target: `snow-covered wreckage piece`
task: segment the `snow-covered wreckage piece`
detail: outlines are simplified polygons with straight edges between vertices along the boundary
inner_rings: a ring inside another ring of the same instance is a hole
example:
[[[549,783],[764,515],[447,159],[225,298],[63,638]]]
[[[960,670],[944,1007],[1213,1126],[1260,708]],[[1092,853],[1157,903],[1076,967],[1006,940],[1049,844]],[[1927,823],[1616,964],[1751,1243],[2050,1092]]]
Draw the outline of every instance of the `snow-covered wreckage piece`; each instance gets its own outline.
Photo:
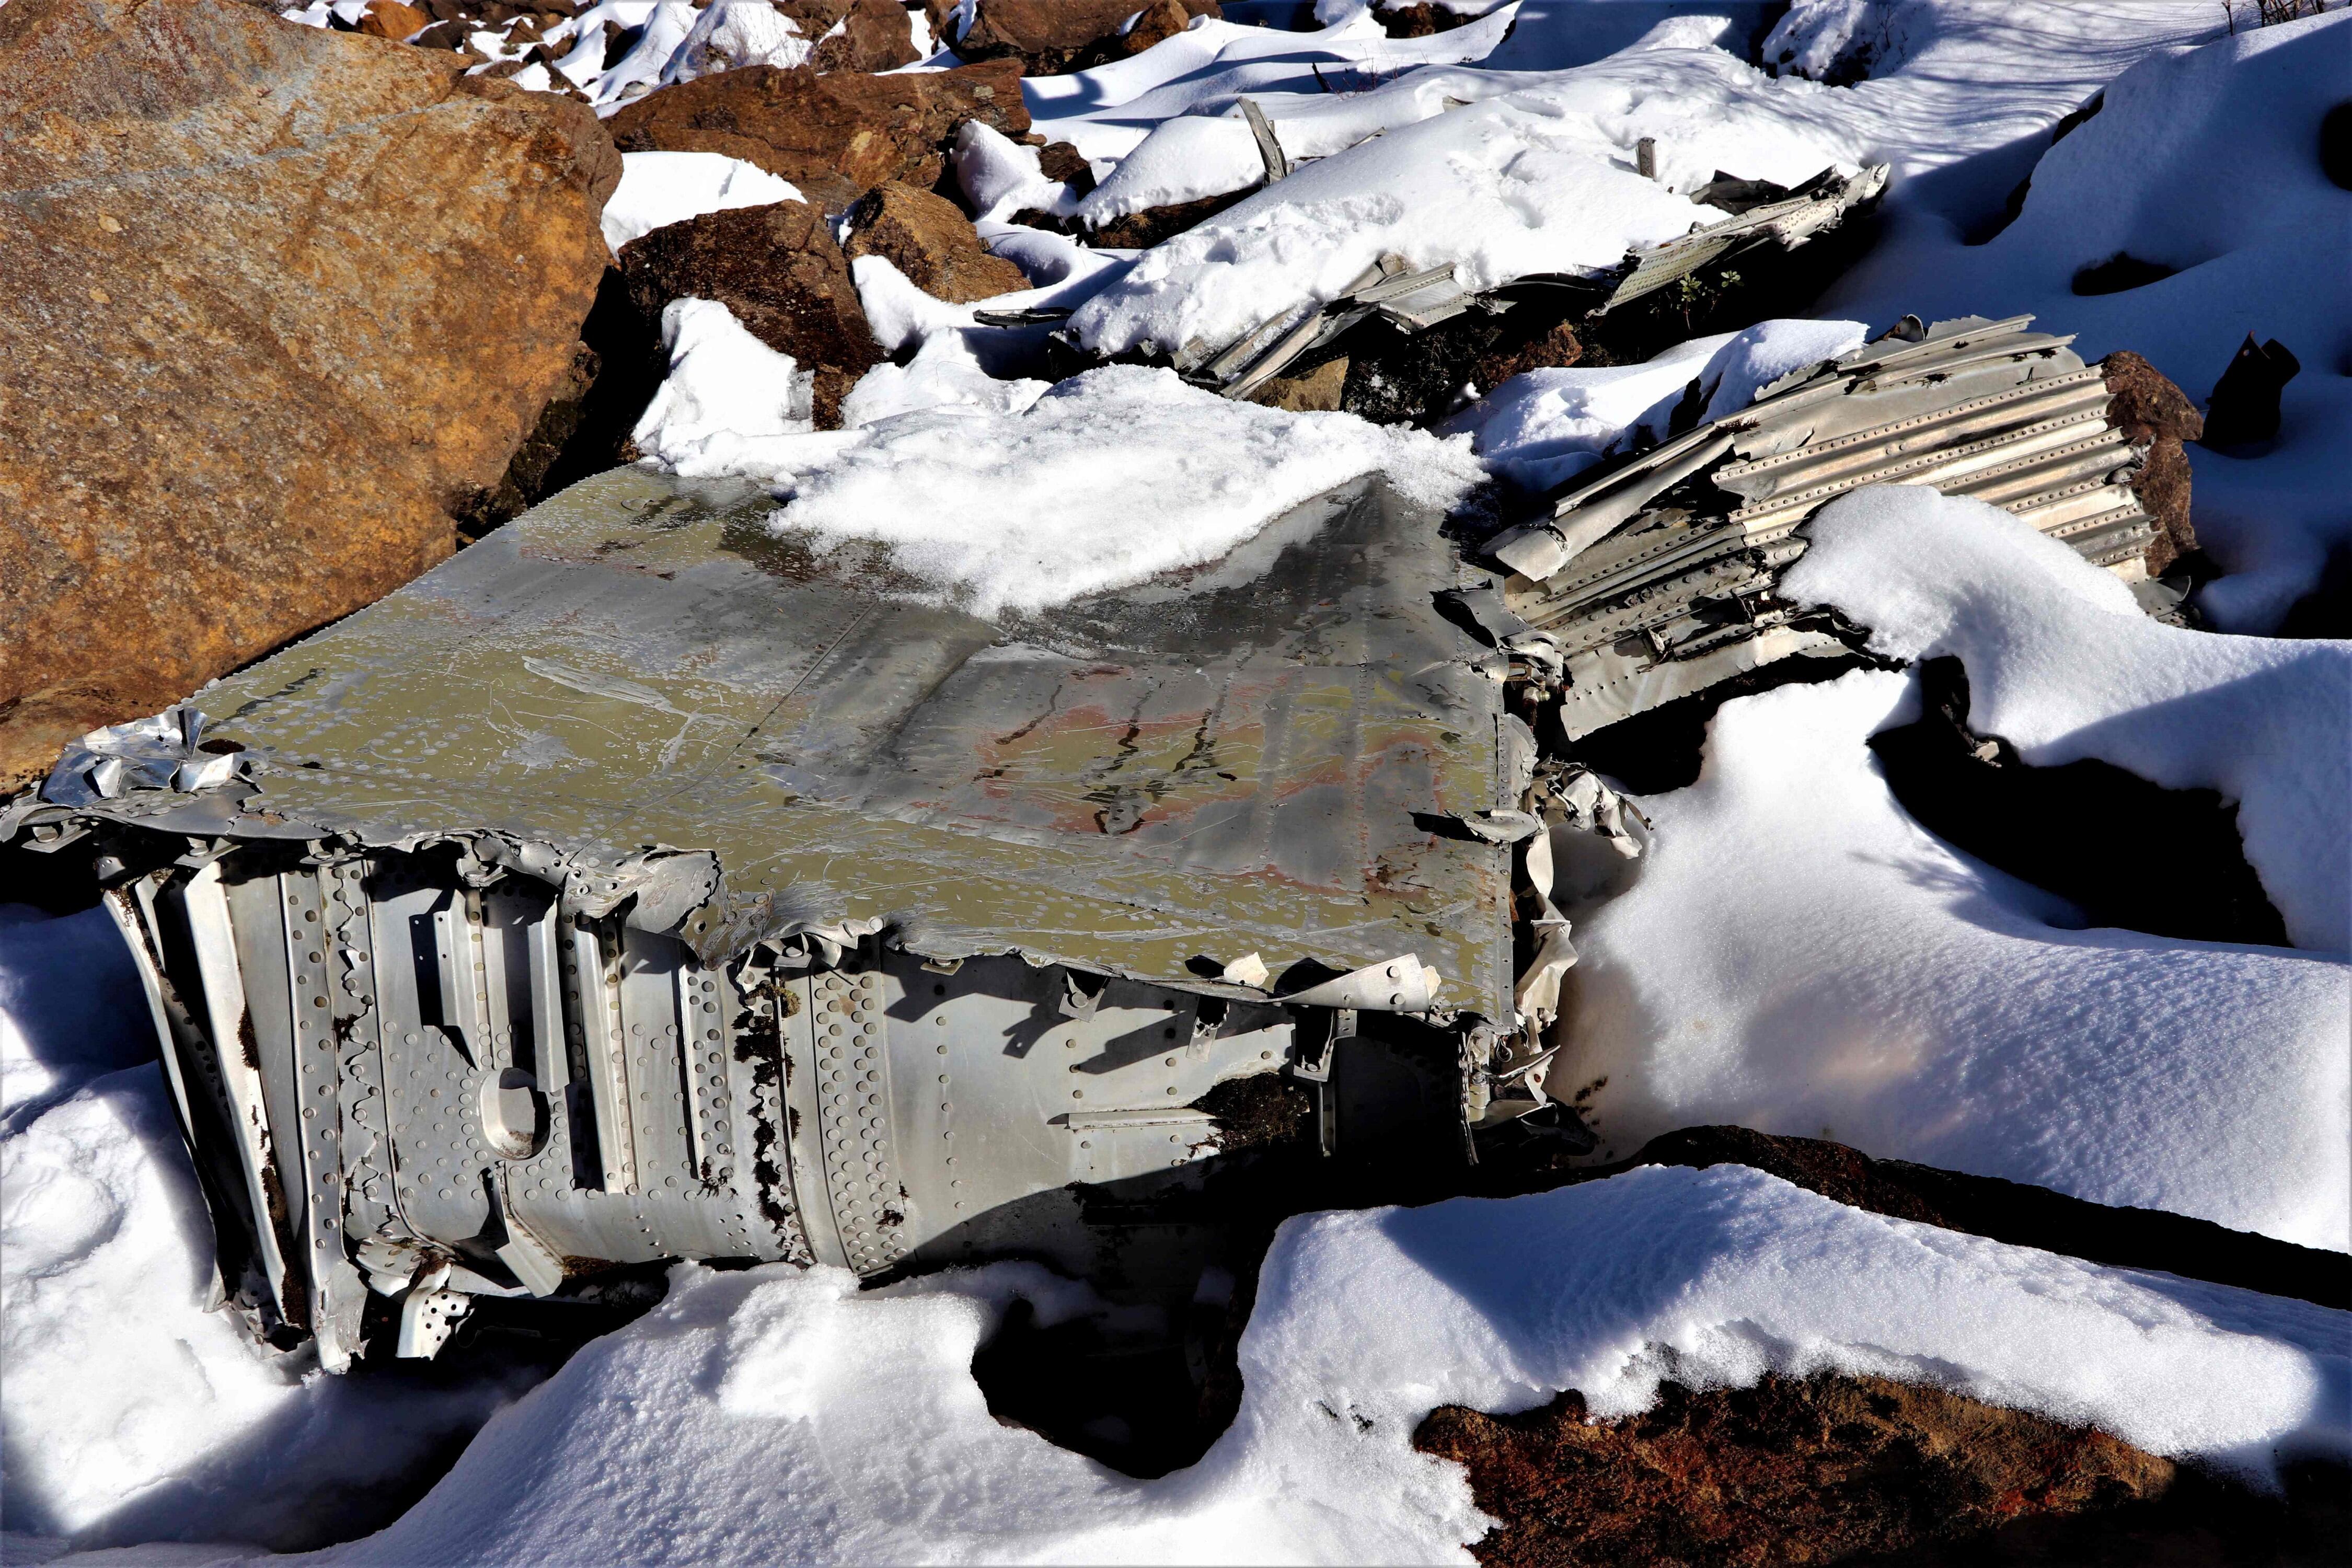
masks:
[[[1510,571],[1500,598],[1519,643],[1558,668],[1562,727],[1570,740],[1785,657],[1844,655],[1851,647],[1829,612],[1784,602],[1775,594],[1781,572],[1807,548],[1799,528],[1826,501],[1866,484],[1925,485],[2000,506],[2131,583],[2151,614],[2175,613],[2179,595],[2147,577],[2146,555],[2160,531],[2130,487],[2145,454],[2107,421],[2110,393],[2099,371],[2022,315],[1998,321],[1972,317],[1925,325],[1913,319],[1836,361],[1798,371],[1762,389],[1748,407],[1682,431],[1575,484],[1555,500],[1553,516],[1490,539],[1486,552]]]
[[[1275,316],[1231,343],[1212,345],[1194,341],[1173,357],[1178,371],[1230,396],[1246,397],[1300,360],[1336,342],[1357,325],[1376,317],[1411,336],[1475,310],[1499,314],[1535,296],[1565,296],[1570,313],[1599,317],[1762,247],[1792,250],[1876,199],[1887,184],[1888,166],[1874,165],[1849,175],[1831,167],[1792,191],[1759,180],[1721,179],[1694,194],[1690,200],[1734,214],[1664,244],[1633,247],[1615,268],[1591,273],[1542,273],[1513,278],[1494,289],[1473,289],[1457,280],[1454,261],[1417,269],[1401,257],[1388,255],[1360,275],[1342,296],[1303,312]]]
[[[325,1366],[345,1367],[396,1304],[400,1351],[431,1354],[478,1296],[571,1296],[610,1268],[686,1257],[833,1263],[868,1276],[1013,1252],[1188,1300],[1208,1244],[1182,1210],[1226,1150],[1234,1086],[1294,1095],[1328,1151],[1358,1093],[1404,1081],[1457,1149],[1505,1087],[1515,1039],[1511,846],[1465,829],[1522,805],[1533,747],[1503,706],[1503,659],[1441,613],[1433,594],[1475,580],[1429,509],[1361,480],[1278,520],[1220,563],[1038,613],[984,619],[912,592],[876,553],[777,538],[763,489],[622,468],[573,487],[392,596],[200,693],[200,706],[90,735],[0,817],[0,836],[92,865],[142,973],[172,1085],[216,1224],[224,1290],[278,1341],[314,1337]]]

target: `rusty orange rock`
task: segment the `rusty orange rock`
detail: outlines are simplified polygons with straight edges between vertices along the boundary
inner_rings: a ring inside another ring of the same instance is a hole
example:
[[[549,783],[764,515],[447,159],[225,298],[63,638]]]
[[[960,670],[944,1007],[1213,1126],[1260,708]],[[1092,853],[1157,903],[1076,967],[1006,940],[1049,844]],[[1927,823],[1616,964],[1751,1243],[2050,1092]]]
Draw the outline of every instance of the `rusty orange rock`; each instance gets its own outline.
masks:
[[[408,39],[431,24],[434,19],[424,11],[396,0],[373,0],[355,29],[360,33],[397,41]]]
[[[975,120],[1014,137],[1030,129],[1016,61],[1001,60],[940,72],[876,75],[754,66],[700,78],[653,91],[619,110],[608,123],[615,142],[625,151],[692,151],[719,153],[751,163],[792,183],[824,212],[843,212],[861,194],[888,180],[931,187],[942,174],[946,149],[963,122]]]
[[[1220,16],[1218,0],[1161,0],[1143,5],[1136,0],[982,0],[970,25],[954,46],[960,58],[971,60],[1016,58],[1029,75],[1050,75],[1085,68],[1136,52],[1183,30],[1196,16]],[[1130,16],[1139,18],[1126,36],[1118,31]]]
[[[908,279],[937,299],[966,304],[1029,288],[1029,280],[1016,265],[986,250],[969,217],[951,202],[931,192],[887,182],[868,193],[849,212],[851,233],[844,250],[850,259],[872,254],[887,259]]]
[[[620,159],[582,105],[465,78],[451,57],[289,24],[236,0],[12,0],[0,13],[12,91],[0,98],[0,275],[11,279],[0,334],[8,393],[0,401],[0,784],[37,775],[72,734],[168,706],[207,679],[374,599],[451,553],[455,514],[479,510],[557,392],[576,379],[580,329],[608,261],[597,221]]]

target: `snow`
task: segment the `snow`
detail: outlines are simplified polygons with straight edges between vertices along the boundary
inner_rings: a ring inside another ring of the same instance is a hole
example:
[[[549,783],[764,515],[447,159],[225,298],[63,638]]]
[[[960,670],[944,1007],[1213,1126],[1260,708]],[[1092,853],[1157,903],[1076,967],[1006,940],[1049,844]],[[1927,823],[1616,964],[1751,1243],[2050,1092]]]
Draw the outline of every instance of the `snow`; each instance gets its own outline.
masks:
[[[364,1518],[369,1492],[396,1499],[407,1472],[468,1432],[530,1380],[520,1372],[501,1383],[443,1378],[444,1387],[324,1376],[309,1355],[263,1350],[233,1312],[205,1310],[212,1278],[210,1229],[175,1121],[135,975],[108,916],[97,910],[58,921],[13,905],[0,910],[0,1078],[7,1107],[0,1135],[0,1417],[5,1430],[5,1522],[13,1546],[26,1537],[62,1538],[81,1548],[131,1542],[232,1540],[295,1547],[315,1542],[334,1516]]]
[[[1188,386],[1168,371],[1114,364],[1063,382],[1016,412],[948,405],[866,426],[865,441],[803,476],[770,526],[830,546],[858,540],[888,544],[898,565],[980,616],[1036,609],[1220,558],[1280,515],[1349,480],[1377,470],[1407,497],[1441,509],[1457,505],[1484,477],[1465,444],[1333,414],[1297,414],[1235,402]]]
[[[1639,802],[1654,830],[1632,888],[1593,909],[1571,907],[1580,956],[1548,1089],[1563,1097],[1604,1079],[1580,1104],[1607,1148],[1624,1154],[1656,1134],[1692,1124],[1736,1123],[1770,1133],[1832,1139],[1874,1154],[2047,1186],[2098,1203],[2168,1210],[2316,1247],[2352,1249],[2352,1065],[2343,1046],[2352,1024],[2352,965],[2326,955],[2172,940],[2123,931],[2063,929],[2072,912],[2058,900],[1976,862],[1920,828],[1895,803],[1866,744],[1869,734],[1916,717],[1915,684],[1908,675],[1856,671],[1826,685],[1794,687],[1725,704],[1714,717],[1697,784]],[[1915,531],[1911,549],[1930,561],[1944,548],[1942,531]]]
[[[1265,165],[1254,135],[1242,118],[1193,115],[1170,120],[1155,130],[1078,204],[1077,216],[1089,228],[1098,228],[1130,214],[1246,188],[1264,178]]]
[[[27,905],[0,904],[0,1130],[14,1131],[95,1078],[152,1058],[155,1047],[142,1002],[133,1010],[139,983],[110,918],[100,909],[56,920]]]
[[[622,153],[624,170],[621,181],[606,202],[602,217],[603,236],[616,257],[625,244],[652,230],[714,211],[803,199],[795,186],[748,162],[709,153],[651,152]]]
[[[1557,489],[1628,437],[1664,437],[1672,411],[1695,380],[1705,401],[1703,417],[1720,418],[1748,405],[1762,388],[1783,376],[1856,349],[1868,338],[1868,328],[1856,321],[1775,319],[1735,333],[1691,339],[1635,365],[1544,368],[1514,376],[1437,426],[1443,434],[1468,434],[1489,469],[1533,492]]]
[[[1024,209],[1055,210],[1062,205],[1067,186],[1043,174],[1038,150],[1012,141],[996,130],[975,119],[960,127],[950,158],[960,184],[981,221],[1001,220]]]
[[[2339,263],[2352,237],[2352,194],[2328,183],[2316,160],[2318,120],[2352,83],[2352,15],[2338,13],[2248,32],[2193,50],[2159,51],[2107,84],[2102,109],[2040,158],[2019,218],[1987,244],[1969,246],[1955,223],[1920,213],[1897,225],[1888,242],[1830,292],[1829,306],[1875,320],[1915,310],[1927,315],[2037,313],[2045,324],[2075,333],[2086,359],[2126,347],[2145,355],[2201,405],[2245,334],[2284,341],[2305,365],[2286,392],[2284,432],[2269,453],[2224,455],[2193,447],[2195,520],[2200,540],[2233,574],[2204,591],[2200,605],[2229,630],[2266,631],[2315,583],[2329,549],[2352,549],[2352,510],[2341,500],[2342,434],[2352,423],[2352,273]],[[2072,292],[2077,271],[2121,254],[2179,269],[2170,277],[2120,292],[2084,297]]]
[[[942,1275],[858,1294],[844,1271],[674,1269],[669,1298],[648,1317],[594,1345],[487,1428],[423,1507],[381,1534],[331,1553],[336,1563],[511,1563],[570,1560],[583,1540],[618,1562],[1460,1562],[1486,1527],[1460,1468],[1412,1449],[1412,1429],[1438,1404],[1524,1410],[1574,1386],[1601,1416],[1639,1411],[1666,1377],[1696,1385],[1748,1385],[1766,1372],[1836,1371],[1906,1378],[2105,1428],[2143,1447],[2268,1479],[2281,1458],[2345,1450],[2347,1314],[2166,1277],[2121,1271],[1853,1210],[1751,1170],[1653,1168],[1531,1197],[1313,1216],[1285,1225],[1263,1269],[1256,1309],[1239,1350],[1244,1397],[1238,1419],[1199,1464],[1155,1481],[1133,1481],[991,1416],[970,1371],[972,1352],[1013,1296],[1036,1294],[1049,1321],[1083,1304],[1031,1265]]]
[[[1003,416],[1019,415],[1048,389],[1049,384],[1033,379],[1001,379],[992,376],[972,353],[963,333],[945,331],[927,337],[906,365],[885,363],[867,373],[844,399],[841,416],[845,428],[858,429],[905,415],[948,406],[966,406]]]
[[[2147,618],[2120,581],[1997,508],[1912,487],[1867,489],[1823,509],[1809,527],[1815,547],[1784,577],[1782,593],[1799,603],[1832,603],[1873,631],[1872,650],[1906,660],[1958,654],[1970,677],[1972,728],[2011,739],[2029,763],[2053,764],[2095,756],[2171,788],[2212,788],[2237,804],[2246,854],[2297,946],[2352,954],[2352,643],[2283,641],[2178,630]]]
[[[1579,70],[1523,77],[1516,90],[1403,125],[1318,161],[1148,252],[1072,317],[1072,332],[1106,355],[1149,348],[1171,353],[1192,342],[1222,347],[1260,324],[1336,299],[1381,258],[1393,253],[1417,270],[1453,262],[1460,283],[1482,290],[1535,273],[1592,272],[1617,265],[1631,247],[1658,245],[1728,215],[1677,194],[1701,185],[1717,170],[1794,185],[1831,166],[1858,167],[1854,146],[1812,102],[1832,91],[1807,81],[1773,80],[1718,50],[1644,49]],[[1636,143],[1652,137],[1660,151],[1659,179],[1645,179],[1634,170]]]
[[[1491,390],[1433,435],[1230,403],[1132,364],[1049,385],[1028,377],[1044,329],[990,330],[870,257],[852,271],[886,362],[847,394],[841,432],[812,429],[809,375],[707,300],[664,311],[670,374],[634,434],[650,461],[690,476],[750,475],[779,496],[772,526],[823,548],[878,544],[940,601],[1013,615],[1224,556],[1311,496],[1370,472],[1444,507],[1491,474],[1542,491],[1664,425],[1694,381],[1712,418],[1901,316],[2033,313],[2091,357],[2134,348],[2201,401],[2243,334],[2282,338],[2304,361],[2270,450],[2192,453],[2199,533],[2229,571],[2198,603],[2233,632],[2271,628],[2352,536],[2341,448],[2352,418],[2352,200],[2316,168],[2315,121],[2352,79],[2352,17],[2223,34],[2222,7],[2152,0],[1796,0],[1776,19],[1750,0],[1524,0],[1432,38],[1390,40],[1362,0],[1322,0],[1307,34],[1207,21],[1136,58],[1022,86],[1040,134],[1076,144],[1100,182],[1082,203],[1009,138],[968,125],[952,155],[984,240],[1036,284],[983,308],[1073,307],[1077,335],[1104,353],[1222,342],[1337,295],[1383,253],[1486,287],[1526,273],[1599,267],[1717,216],[1687,197],[1717,170],[1793,184],[1832,164],[1894,163],[1878,246],[1802,320],[1681,343],[1643,364],[1537,371]],[[1643,1409],[1662,1378],[1716,1384],[1829,1368],[1939,1383],[2266,1479],[2283,1458],[2349,1447],[2346,1313],[2077,1261],[1859,1213],[1738,1167],[1645,1171],[1529,1198],[1307,1217],[1277,1238],[1243,1347],[1243,1415],[1199,1466],[1134,1482],[987,1415],[971,1353],[1015,1296],[1055,1318],[1093,1310],[1084,1289],[1013,1264],[860,1293],[840,1271],[677,1269],[667,1302],[494,1418],[425,1507],[336,1556],[393,1563],[625,1560],[1460,1561],[1485,1527],[1460,1471],[1412,1451],[1411,1430],[1438,1403],[1519,1410],[1573,1386],[1604,1416]],[[1903,489],[1858,493],[1822,512],[1788,595],[1839,606],[1889,658],[1961,658],[1977,725],[2044,764],[2089,756],[2236,801],[2246,849],[2298,952],[2080,929],[2077,912],[1925,834],[1893,800],[1865,742],[1916,709],[1911,677],[1873,672],[1725,704],[1695,786],[1649,798],[1650,853],[1581,901],[1554,1090],[1575,1092],[1612,1151],[1692,1122],[1732,1122],[2352,1250],[2352,647],[2175,631],[2140,616],[2119,583],[1993,509]],[[8,1552],[184,1539],[300,1547],[393,1509],[411,1478],[521,1387],[448,1377],[327,1379],[205,1305],[210,1237],[124,954],[102,912],[54,921],[0,908],[0,1337]],[[813,43],[759,0],[599,0],[546,40],[599,111],[709,70],[800,61]],[[708,154],[629,154],[604,221],[613,247],[666,223],[799,193],[751,165]],[[1150,254],[1103,253],[1004,220],[1031,206],[1099,221],[1261,181],[1241,95],[1265,111],[1297,172]],[[2078,297],[2074,275],[2119,253],[2179,269],[2139,289]],[[354,22],[358,0],[316,0],[289,19]],[[2053,125],[2101,89],[2103,108],[2053,146]],[[1738,58],[1763,22],[1778,79]],[[1632,172],[1642,137],[1657,142],[1660,179]],[[609,72],[608,39],[644,29]]]
[[[1122,157],[1160,123],[1188,114],[1223,114],[1246,93],[1274,110],[1269,100],[1294,94],[1312,100],[1364,99],[1371,89],[1429,67],[1475,62],[1495,49],[1509,27],[1517,7],[1507,5],[1462,28],[1419,39],[1392,41],[1369,15],[1359,15],[1317,31],[1296,33],[1207,19],[1136,56],[1070,75],[1024,79],[1022,89],[1036,131],[1050,140],[1068,141],[1090,160]]]
[[[786,70],[805,62],[814,51],[814,43],[802,36],[796,23],[764,0],[714,0],[701,13],[662,68],[659,84],[666,86],[725,70],[761,64]]]
[[[740,325],[720,302],[688,298],[673,300],[664,308],[661,329],[671,368],[631,435],[639,450],[669,470],[692,479],[744,475],[764,478],[788,471],[811,453],[824,450],[828,437],[814,437],[810,413],[814,376],[799,371],[793,357],[768,347]]]
[[[642,33],[621,59],[597,75],[589,91],[590,100],[602,115],[663,84],[667,67],[703,16],[683,0],[659,0],[644,21]],[[563,64],[571,67],[574,57],[567,57]],[[583,19],[581,34],[587,32]]]

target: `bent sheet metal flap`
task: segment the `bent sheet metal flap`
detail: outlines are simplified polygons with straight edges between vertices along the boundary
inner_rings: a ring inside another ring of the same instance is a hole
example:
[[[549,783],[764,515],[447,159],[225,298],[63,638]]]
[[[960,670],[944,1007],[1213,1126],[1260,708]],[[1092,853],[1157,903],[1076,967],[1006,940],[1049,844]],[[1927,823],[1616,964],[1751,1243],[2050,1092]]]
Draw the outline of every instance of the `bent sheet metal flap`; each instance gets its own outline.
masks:
[[[604,862],[646,847],[711,850],[724,872],[724,896],[687,928],[705,949],[731,946],[798,921],[886,919],[913,949],[941,957],[1000,950],[1197,986],[1193,959],[1262,952],[1275,971],[1305,957],[1347,971],[1413,952],[1444,978],[1440,1005],[1508,1016],[1507,850],[1429,832],[1415,817],[1468,817],[1496,805],[1499,686],[1472,666],[1486,652],[1435,612],[1431,594],[1457,584],[1459,563],[1438,521],[1371,483],[1301,508],[1212,566],[1033,616],[985,620],[915,598],[880,554],[854,548],[818,554],[762,527],[774,504],[759,489],[621,469],[582,482],[384,601],[202,694],[215,733],[255,749],[253,808],[381,844],[489,829]]]

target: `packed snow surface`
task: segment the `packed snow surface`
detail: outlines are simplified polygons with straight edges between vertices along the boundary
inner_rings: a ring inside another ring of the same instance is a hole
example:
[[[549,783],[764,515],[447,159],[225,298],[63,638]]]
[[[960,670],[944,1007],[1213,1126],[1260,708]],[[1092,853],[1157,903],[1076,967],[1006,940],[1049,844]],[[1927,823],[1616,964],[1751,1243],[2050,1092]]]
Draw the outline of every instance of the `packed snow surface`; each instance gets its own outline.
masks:
[[[814,42],[802,35],[797,24],[765,0],[710,0],[662,67],[660,81],[664,86],[726,70],[762,64],[786,70],[805,62],[814,50]]]
[[[1016,412],[954,404],[884,419],[831,464],[805,474],[771,527],[828,545],[868,540],[891,546],[896,563],[982,616],[1035,609],[1218,559],[1284,512],[1352,479],[1378,471],[1407,497],[1443,509],[1458,504],[1484,476],[1465,444],[1335,414],[1296,414],[1234,402],[1186,385],[1169,371],[1108,365],[1058,384]]]
[[[794,185],[747,162],[720,154],[703,153],[653,152],[623,153],[624,175],[604,207],[601,229],[615,257],[625,244],[652,230],[714,211],[803,199]]]
[[[2236,804],[2245,852],[2297,946],[2352,955],[2352,643],[2234,637],[2175,629],[2147,618],[2121,581],[1998,508],[1920,487],[1878,487],[1839,499],[1809,525],[1814,546],[1784,577],[1781,592],[1796,603],[1831,603],[1872,631],[1871,648],[1906,661],[1957,654],[1969,674],[1971,727],[2011,741],[2030,764],[2055,764],[2094,756],[2170,788],[2213,788]]]
[[[687,478],[773,472],[810,450],[812,376],[799,370],[792,357],[773,350],[744,329],[722,302],[684,298],[665,306],[661,325],[671,370],[635,426],[632,438],[648,457]]]
[[[1011,1296],[1040,1291],[1047,1321],[1071,1310],[1067,1292],[1029,1266],[1003,1265],[859,1293],[846,1271],[677,1268],[668,1299],[645,1320],[585,1349],[551,1381],[491,1423],[424,1506],[383,1533],[332,1553],[339,1563],[569,1562],[586,1540],[617,1561],[1463,1563],[1486,1526],[1460,1468],[1414,1451],[1411,1433],[1436,1405],[1523,1410],[1574,1387],[1603,1418],[1643,1409],[1663,1380],[1745,1386],[1767,1372],[1842,1371],[1937,1384],[2266,1479],[2282,1458],[2346,1449],[2347,1314],[2163,1276],[2130,1273],[1861,1212],[1739,1166],[1700,1171],[1654,1168],[1529,1197],[1320,1215],[1289,1222],[1276,1239],[1239,1352],[1244,1399],[1236,1422],[1197,1465],[1155,1481],[1134,1481],[991,1416],[970,1371],[972,1352]]]
[[[1791,319],[1763,321],[1743,331],[1691,339],[1635,365],[1538,369],[1511,378],[1439,426],[1441,432],[1470,434],[1479,456],[1492,470],[1535,492],[1554,489],[1587,468],[1630,434],[1661,438],[1674,409],[1695,382],[1706,420],[1719,418],[1748,405],[1761,389],[1788,374],[1812,367],[1862,346],[1869,334],[1863,322]]]
[[[1579,963],[1549,1089],[1561,1097],[1597,1085],[1580,1102],[1607,1149],[1627,1153],[1655,1134],[1693,1124],[1736,1123],[1770,1133],[1833,1139],[1874,1154],[2047,1186],[2099,1203],[2168,1210],[2315,1247],[2351,1248],[2352,967],[2337,957],[2166,939],[2126,931],[2063,929],[2071,911],[2053,899],[1957,852],[1902,812],[1865,743],[1871,733],[1916,716],[1913,677],[1857,671],[1826,685],[1793,687],[1725,704],[1714,717],[1697,784],[1640,802],[1654,830],[1631,889],[1576,917]],[[1931,560],[1941,545],[1930,531],[1912,545]]]
[[[2266,631],[2317,581],[2329,550],[2352,550],[2352,509],[2340,484],[2346,432],[2352,427],[2352,192],[2331,184],[2318,163],[2319,121],[2352,90],[2352,13],[2341,10],[2299,22],[2245,31],[2199,48],[2158,51],[2105,85],[2098,110],[2039,158],[2019,216],[1988,243],[1969,246],[1952,220],[1899,211],[1889,240],[1831,290],[1828,305],[1866,318],[2034,312],[2048,329],[2074,332],[2086,359],[2126,348],[2145,355],[2201,405],[2244,336],[2283,341],[2304,367],[2284,395],[2282,436],[2270,451],[2219,453],[2193,446],[2195,523],[2200,540],[2231,572],[2201,593],[2200,605],[2230,629]],[[2077,295],[2076,275],[2123,256],[2171,272],[2122,291]],[[1903,77],[1856,90],[1893,89]]]
[[[1591,273],[1618,265],[1632,247],[1655,246],[1730,215],[1681,195],[1718,171],[1793,185],[1832,166],[1855,167],[1852,143],[1809,104],[1831,90],[1801,80],[1775,81],[1718,50],[1645,49],[1578,70],[1523,77],[1508,93],[1423,118],[1312,163],[1141,256],[1128,272],[1076,310],[1070,331],[1091,349],[1108,355],[1148,347],[1173,353],[1194,342],[1220,349],[1262,323],[1339,297],[1384,256],[1396,255],[1415,270],[1451,263],[1461,284],[1479,290],[1539,273]],[[1636,144],[1652,137],[1664,154],[1657,179],[1635,172]]]
[[[0,1425],[5,1435],[5,1529],[12,1534],[68,1539],[76,1544],[232,1539],[281,1546],[308,1545],[367,1519],[371,1493],[396,1500],[404,1473],[468,1432],[530,1379],[522,1373],[500,1384],[443,1378],[444,1387],[324,1376],[309,1358],[265,1350],[232,1311],[205,1310],[212,1281],[211,1230],[153,1050],[145,1005],[121,942],[103,911],[49,921],[20,907],[0,907],[0,1081],[7,1095],[0,1146]]]

